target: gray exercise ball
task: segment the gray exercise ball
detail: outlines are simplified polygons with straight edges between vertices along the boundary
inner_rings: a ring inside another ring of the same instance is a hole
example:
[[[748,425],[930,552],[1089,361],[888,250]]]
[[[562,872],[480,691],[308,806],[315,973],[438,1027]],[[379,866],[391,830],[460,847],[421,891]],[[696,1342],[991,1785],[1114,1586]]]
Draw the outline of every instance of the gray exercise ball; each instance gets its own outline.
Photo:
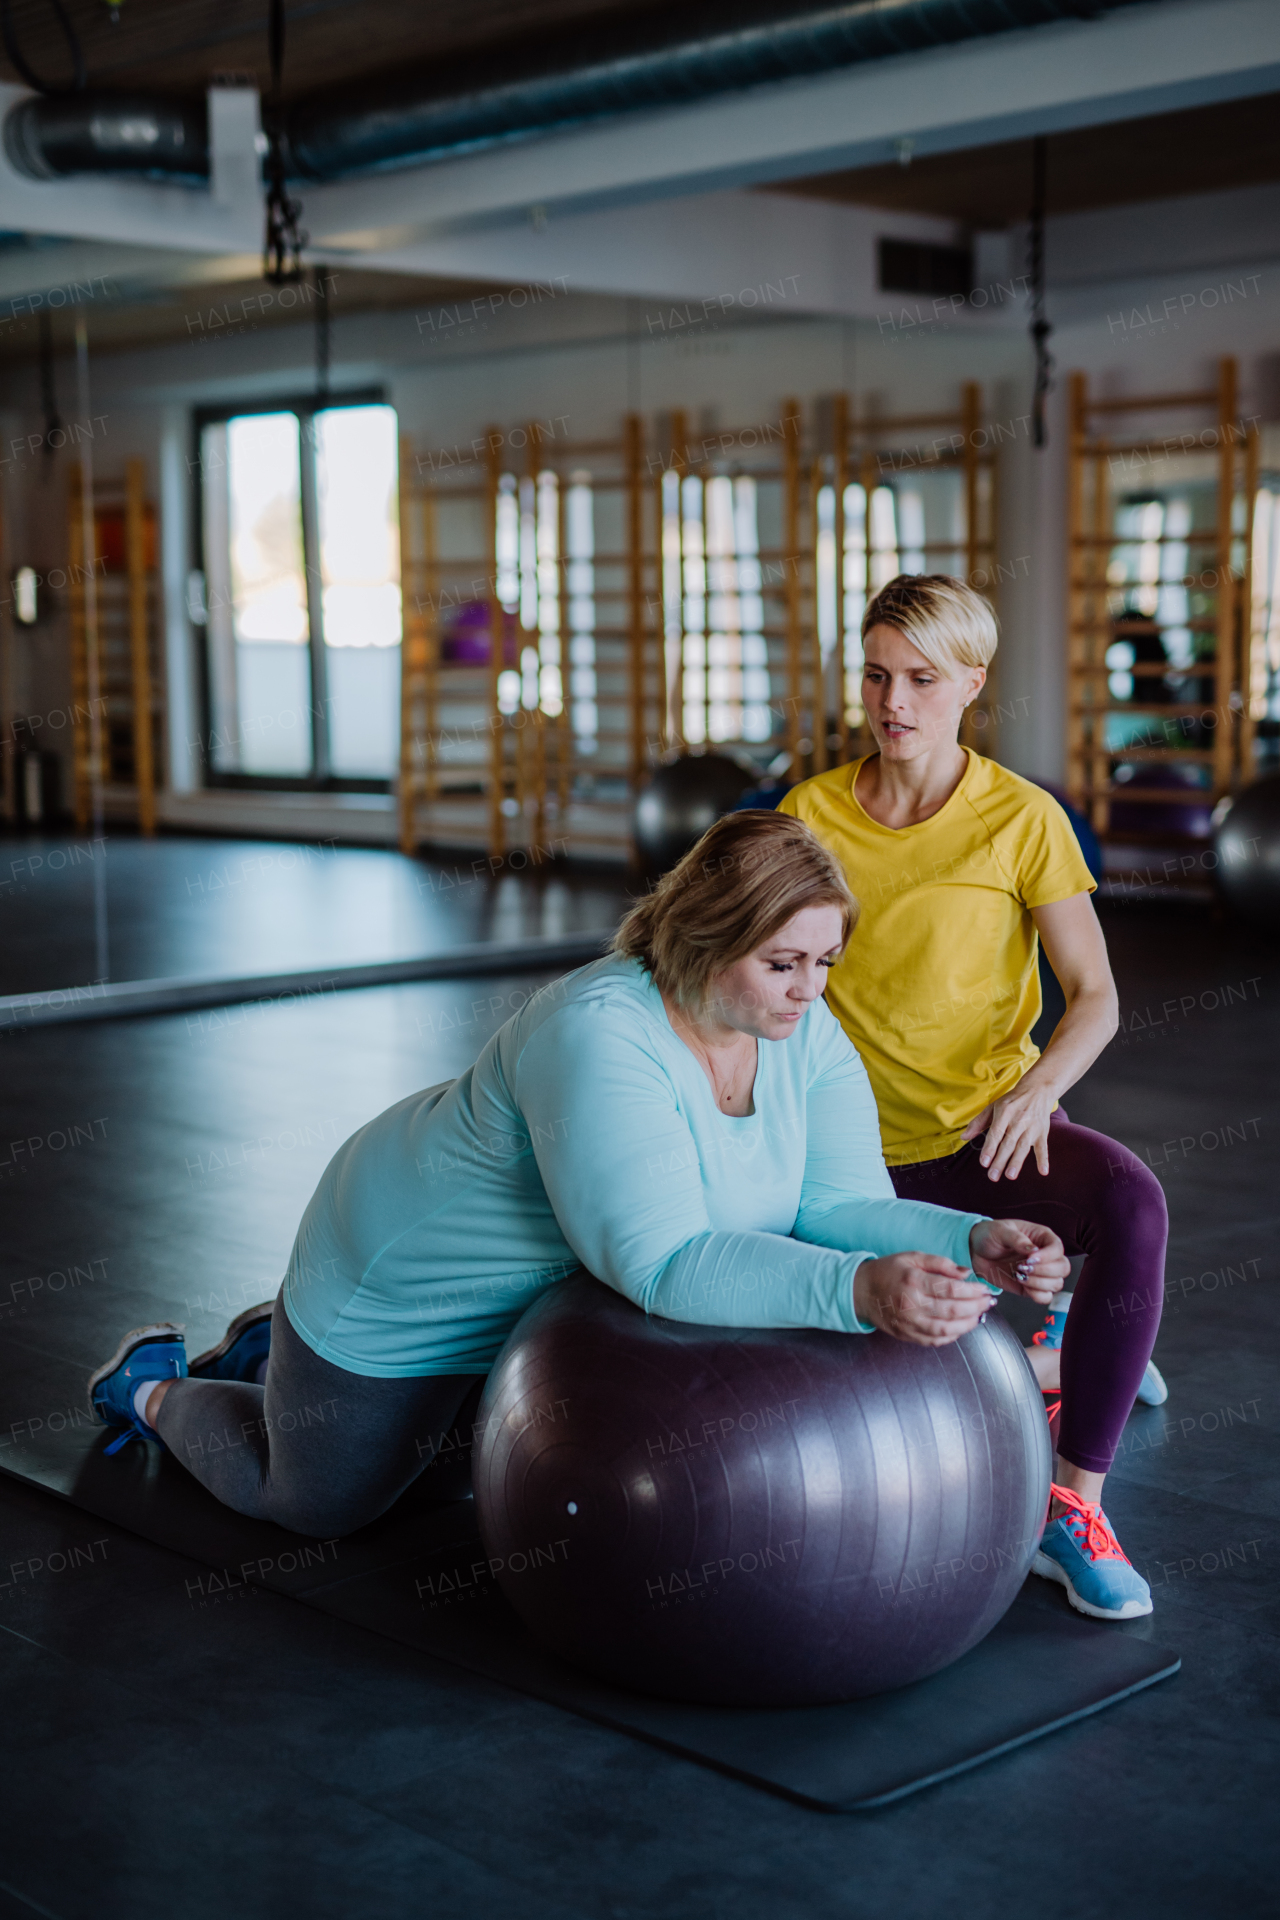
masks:
[[[517,1324],[488,1378],[478,1412],[474,1490],[480,1535],[503,1592],[535,1637],[566,1663],[635,1692],[732,1708],[816,1706],[889,1691],[939,1671],[983,1640],[1017,1598],[1039,1544],[1050,1493],[1051,1450],[1042,1396],[1011,1327],[994,1314],[955,1344],[933,1349],[875,1334],[695,1325],[651,1316],[582,1272],[547,1290]]]
[[[1215,834],[1215,876],[1220,894],[1230,907],[1250,920],[1267,925],[1280,925],[1280,772],[1265,775],[1242,792],[1219,823]]]
[[[759,776],[723,754],[688,755],[658,768],[636,801],[633,832],[637,851],[643,865],[655,874],[669,870],[721,816],[732,810],[740,797],[757,783]]]

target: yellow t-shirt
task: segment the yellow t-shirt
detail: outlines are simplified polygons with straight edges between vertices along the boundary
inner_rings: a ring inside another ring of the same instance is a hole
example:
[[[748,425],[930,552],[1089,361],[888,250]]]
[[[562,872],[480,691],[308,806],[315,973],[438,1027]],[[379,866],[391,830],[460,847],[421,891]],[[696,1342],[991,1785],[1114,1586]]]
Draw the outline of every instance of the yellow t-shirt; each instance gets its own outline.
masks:
[[[1067,816],[1052,795],[966,748],[968,763],[959,785],[940,811],[920,824],[893,830],[872,819],[853,793],[860,761],[805,780],[784,797],[778,810],[802,819],[839,859],[862,911],[853,939],[829,978],[826,999],[865,1062],[877,1102],[886,1162],[896,1166],[942,1157],[959,1149],[967,1126],[987,1105],[1012,1089],[1039,1055],[1029,1036],[1041,1010],[1035,926],[1029,910],[1095,888]]]

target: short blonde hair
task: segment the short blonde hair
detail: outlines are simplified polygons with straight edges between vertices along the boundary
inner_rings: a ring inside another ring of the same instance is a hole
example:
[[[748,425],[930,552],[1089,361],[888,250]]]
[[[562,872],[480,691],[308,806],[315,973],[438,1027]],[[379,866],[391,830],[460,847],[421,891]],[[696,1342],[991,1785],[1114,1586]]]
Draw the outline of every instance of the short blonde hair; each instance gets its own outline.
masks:
[[[987,667],[997,648],[999,635],[996,615],[987,599],[964,582],[952,576],[899,574],[873,597],[866,608],[861,629],[863,639],[876,624],[897,629],[942,675],[951,678],[956,668]]]
[[[852,933],[860,911],[836,859],[803,823],[788,815],[753,808],[723,816],[624,918],[612,943],[612,952],[642,961],[659,990],[692,1011],[702,1010],[713,978],[772,938],[796,913],[813,906],[832,905],[842,917],[842,948]]]

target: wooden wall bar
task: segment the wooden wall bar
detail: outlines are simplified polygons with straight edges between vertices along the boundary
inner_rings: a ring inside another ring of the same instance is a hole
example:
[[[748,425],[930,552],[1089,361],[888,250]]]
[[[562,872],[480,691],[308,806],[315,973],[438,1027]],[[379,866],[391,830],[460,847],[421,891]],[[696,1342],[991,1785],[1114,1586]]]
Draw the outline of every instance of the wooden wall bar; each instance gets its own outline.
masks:
[[[1150,832],[1126,826],[1122,839],[1169,841],[1179,835],[1159,809],[1196,800],[1176,769],[1206,769],[1205,801],[1213,803],[1253,776],[1253,734],[1249,721],[1252,510],[1258,471],[1257,428],[1239,419],[1237,363],[1224,357],[1213,389],[1117,397],[1091,396],[1085,375],[1073,372],[1069,381],[1067,763],[1069,792],[1100,833],[1109,833],[1116,800],[1150,810]],[[1112,576],[1126,571],[1123,552],[1151,544],[1161,553],[1159,586],[1187,589],[1189,612],[1177,623],[1134,614],[1126,605],[1139,583]],[[1195,496],[1204,507],[1185,532],[1162,533],[1150,541],[1118,525],[1121,508]],[[1175,624],[1192,637],[1193,657],[1181,667],[1170,658],[1133,661],[1130,670],[1109,666],[1108,653],[1120,640],[1149,640]],[[1186,549],[1186,571],[1178,581],[1165,579],[1164,549],[1171,544]],[[1169,768],[1168,781],[1130,785],[1129,770],[1150,765]],[[1125,717],[1148,720],[1150,737],[1121,738]],[[1128,673],[1130,692],[1115,692],[1112,675]],[[1173,697],[1180,676],[1196,697]]]
[[[748,753],[761,769],[783,756],[798,775],[842,763],[867,748],[855,686],[862,641],[848,608],[863,605],[906,544],[900,528],[893,553],[873,547],[871,502],[878,489],[910,489],[914,472],[949,476],[959,527],[926,541],[925,570],[964,571],[979,590],[995,595],[995,453],[982,422],[982,390],[973,381],[938,415],[859,416],[844,393],[808,410],[787,399],[775,424],[698,436],[682,409],[655,420],[625,416],[614,439],[573,443],[533,421],[511,435],[492,428],[486,467],[442,474],[405,442],[400,463],[404,609],[401,846],[483,846],[493,860],[571,850],[614,858],[628,851],[633,798],[662,758],[685,750]],[[545,582],[539,584],[536,623],[523,627],[510,579],[501,586],[497,531],[500,497],[514,487],[524,530],[555,495],[558,613],[551,623]],[[764,710],[746,698],[746,660],[726,668],[724,636],[712,631],[726,576],[762,605],[769,691],[765,737],[720,739],[717,714]],[[572,487],[592,487],[595,666],[588,672],[577,657],[576,604],[566,509]],[[754,481],[759,551],[745,557],[710,553],[709,484],[723,476]],[[464,600],[483,600],[489,641],[483,669],[448,637]],[[559,661],[560,702],[543,692],[529,707],[528,649]],[[849,487],[862,488],[863,550],[850,546]],[[575,718],[593,671],[597,723],[589,739]],[[827,571],[819,582],[819,512],[824,516]],[[741,586],[752,564],[759,568],[759,591]],[[736,673],[737,694],[717,691]],[[515,621],[516,658],[507,654]]]

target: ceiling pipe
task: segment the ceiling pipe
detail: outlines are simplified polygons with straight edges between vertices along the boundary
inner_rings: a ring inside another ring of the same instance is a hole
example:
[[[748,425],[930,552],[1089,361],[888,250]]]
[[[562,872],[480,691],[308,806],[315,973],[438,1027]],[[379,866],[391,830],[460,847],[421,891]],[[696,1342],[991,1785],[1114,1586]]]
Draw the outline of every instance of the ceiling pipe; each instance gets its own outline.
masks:
[[[999,32],[1071,18],[1095,17],[1110,8],[1085,0],[850,0],[845,4],[790,12],[739,5],[668,8],[662,16],[668,37],[654,45],[654,19],[601,21],[591,29],[572,30],[577,57],[571,67],[549,65],[546,36],[505,51],[499,65],[488,57],[456,62],[424,88],[421,77],[393,78],[300,101],[288,117],[291,167],[300,178],[328,180],[411,164],[450,153],[638,110],[654,110]]]
[[[48,180],[83,174],[129,175],[201,185],[209,175],[209,144],[205,101],[134,95],[76,94],[34,94],[17,103],[5,117],[3,135],[5,154],[16,171],[33,180]]]
[[[605,19],[572,31],[577,58],[568,69],[549,52],[547,35],[490,53],[458,57],[437,67],[429,77],[393,75],[301,99],[286,109],[285,134],[290,178],[323,181],[416,164],[429,159],[630,112],[663,108],[920,50],[1067,19],[1088,19],[1143,0],[858,0],[781,15],[759,0],[754,20],[744,6],[669,7],[659,16]],[[78,96],[32,96],[9,111],[3,139],[12,165],[30,177],[47,179],[73,173],[137,173],[181,179],[207,177],[209,162],[203,105],[173,101]]]

